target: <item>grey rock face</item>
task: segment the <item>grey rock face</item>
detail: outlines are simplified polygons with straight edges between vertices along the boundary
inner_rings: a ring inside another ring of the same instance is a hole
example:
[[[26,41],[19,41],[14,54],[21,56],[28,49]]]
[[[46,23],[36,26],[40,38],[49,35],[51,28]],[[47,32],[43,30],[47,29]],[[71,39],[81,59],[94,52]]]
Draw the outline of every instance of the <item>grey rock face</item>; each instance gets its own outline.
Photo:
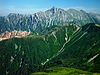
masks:
[[[54,7],[44,12],[38,12],[34,14],[30,15],[26,15],[11,13],[7,16],[1,17],[0,18],[0,33],[2,33],[8,31],[17,30],[30,31],[34,31],[38,32],[48,27],[55,25],[71,24],[86,25],[84,24],[91,23],[100,23],[100,15],[91,13],[86,13],[86,12],[82,10],[78,11],[74,9],[70,9],[66,11],[66,10],[60,8],[56,8]]]

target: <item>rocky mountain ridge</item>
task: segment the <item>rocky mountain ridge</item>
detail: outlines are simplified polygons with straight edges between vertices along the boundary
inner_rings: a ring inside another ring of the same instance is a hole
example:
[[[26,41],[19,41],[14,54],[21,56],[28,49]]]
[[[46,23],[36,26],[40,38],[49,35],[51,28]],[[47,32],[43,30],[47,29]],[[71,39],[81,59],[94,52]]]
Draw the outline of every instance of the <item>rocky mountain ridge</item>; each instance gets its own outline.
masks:
[[[76,24],[81,25],[81,26],[86,24],[89,23],[100,23],[100,15],[98,14],[88,13],[83,10],[77,11],[79,10],[72,9],[66,10],[59,8],[54,7],[50,9],[49,9],[44,12],[39,12],[29,15],[24,15],[20,14],[10,13],[8,16],[0,17],[0,33],[2,33],[8,31],[18,30],[23,31],[32,31],[39,32],[44,29],[50,27],[54,25],[58,25],[59,27],[59,25],[70,24]]]

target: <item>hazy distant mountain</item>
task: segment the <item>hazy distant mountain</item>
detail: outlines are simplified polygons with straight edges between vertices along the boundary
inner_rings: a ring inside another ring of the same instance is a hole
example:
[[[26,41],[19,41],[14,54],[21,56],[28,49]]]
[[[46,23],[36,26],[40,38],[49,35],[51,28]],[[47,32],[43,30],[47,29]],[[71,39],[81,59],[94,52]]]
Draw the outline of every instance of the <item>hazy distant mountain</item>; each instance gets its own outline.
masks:
[[[45,11],[46,12],[40,12],[30,15],[26,15],[11,13],[7,16],[3,17],[0,17],[0,33],[7,31],[19,30],[24,31],[34,31],[38,32],[48,27],[55,25],[60,25],[69,24],[73,24],[84,25],[88,23],[100,23],[100,16],[99,14],[89,13],[86,12],[82,10],[78,11],[74,9],[65,10],[60,8],[56,8],[54,7],[50,9]]]

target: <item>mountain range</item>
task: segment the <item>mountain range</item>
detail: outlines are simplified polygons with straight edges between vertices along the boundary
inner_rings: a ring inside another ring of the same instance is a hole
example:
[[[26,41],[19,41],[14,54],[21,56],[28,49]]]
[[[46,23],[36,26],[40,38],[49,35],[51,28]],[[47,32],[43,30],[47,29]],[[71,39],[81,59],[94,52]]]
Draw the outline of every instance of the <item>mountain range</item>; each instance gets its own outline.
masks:
[[[71,9],[67,10],[59,8],[54,7],[52,8],[47,10],[43,12],[38,12],[33,14],[27,15],[12,13],[6,16],[0,16],[0,74],[5,75],[100,75],[100,14],[98,13],[88,13],[83,10],[79,10]]]
[[[73,9],[65,10],[60,8],[52,7],[52,8],[43,12],[42,11],[40,12],[35,13],[30,15],[26,15],[20,14],[11,13],[7,16],[1,16],[0,19],[0,33],[2,33],[8,31],[13,31],[15,30],[20,31],[18,30],[22,31],[26,31],[37,32],[41,32],[41,30],[45,30],[43,29],[50,27],[54,25],[58,25],[59,27],[59,25],[70,24],[77,24],[81,26],[82,26],[88,23],[100,23],[100,14],[92,13],[88,13],[83,10],[78,11],[78,10]]]

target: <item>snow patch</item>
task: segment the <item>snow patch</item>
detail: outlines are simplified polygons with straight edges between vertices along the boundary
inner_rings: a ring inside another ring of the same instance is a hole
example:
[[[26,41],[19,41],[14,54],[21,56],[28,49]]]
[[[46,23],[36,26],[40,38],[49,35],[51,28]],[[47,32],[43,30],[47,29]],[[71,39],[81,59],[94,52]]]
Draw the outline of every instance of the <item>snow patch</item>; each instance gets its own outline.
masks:
[[[49,60],[48,58],[45,62],[41,63],[41,65],[45,65]]]
[[[88,60],[88,63],[92,61],[97,57],[100,55],[98,54],[94,56]]]
[[[21,60],[19,67],[21,67],[22,63],[22,57]]]
[[[15,45],[15,49],[18,49],[18,45],[16,43]]]
[[[8,73],[10,72],[6,71],[6,75],[8,75]]]
[[[56,34],[56,32],[52,32],[53,35],[56,40],[57,40],[57,38],[55,34]]]
[[[12,55],[10,61],[12,63],[14,59],[14,57]]]
[[[19,47],[19,52],[21,49],[21,44]]]
[[[76,24],[77,29],[72,33],[74,34],[81,28],[77,25]]]
[[[24,55],[24,51],[22,51],[22,55]]]

